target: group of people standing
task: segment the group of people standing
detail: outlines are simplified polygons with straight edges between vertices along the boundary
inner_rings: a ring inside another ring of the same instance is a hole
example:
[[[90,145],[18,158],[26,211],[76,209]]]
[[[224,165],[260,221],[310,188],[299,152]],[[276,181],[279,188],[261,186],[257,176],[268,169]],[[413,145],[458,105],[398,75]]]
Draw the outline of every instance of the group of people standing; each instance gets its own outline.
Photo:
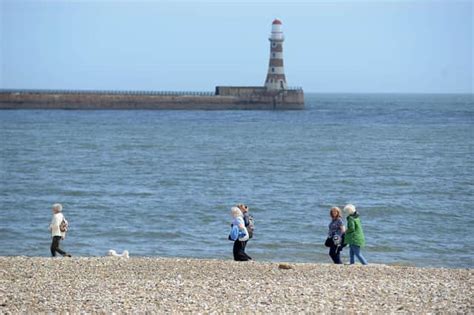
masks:
[[[342,212],[340,208],[334,207],[330,209],[331,222],[329,224],[329,229],[327,238],[325,244],[329,248],[329,255],[335,264],[343,264],[340,255],[344,247],[349,245],[350,255],[350,264],[354,264],[356,256],[362,265],[368,265],[367,261],[361,252],[361,248],[365,245],[365,239],[359,214],[354,205],[348,204],[344,207],[344,211],[347,215],[347,228],[344,224],[342,217]],[[248,206],[239,203],[237,206],[231,208],[232,223],[229,239],[234,241],[233,252],[234,261],[247,261],[252,259],[245,251],[248,240],[253,237],[253,232],[254,228],[253,217],[250,215]]]
[[[249,239],[253,238],[253,232],[254,228],[253,217],[250,215],[248,206],[244,204],[239,204],[236,206],[231,208],[231,215],[233,219],[231,225],[231,232],[228,239],[234,241],[233,250],[233,256],[235,261],[247,261],[252,259],[245,251],[246,246]]]
[[[359,214],[354,205],[349,204],[344,207],[344,211],[347,215],[347,229],[342,220],[342,213],[339,207],[335,207],[331,208],[330,213],[331,221],[329,224],[328,236],[326,240],[325,245],[330,248],[329,251],[329,255],[335,264],[342,264],[340,253],[346,245],[349,245],[350,264],[354,264],[356,256],[362,265],[368,265],[367,261],[361,252],[361,247],[365,246],[365,239]]]

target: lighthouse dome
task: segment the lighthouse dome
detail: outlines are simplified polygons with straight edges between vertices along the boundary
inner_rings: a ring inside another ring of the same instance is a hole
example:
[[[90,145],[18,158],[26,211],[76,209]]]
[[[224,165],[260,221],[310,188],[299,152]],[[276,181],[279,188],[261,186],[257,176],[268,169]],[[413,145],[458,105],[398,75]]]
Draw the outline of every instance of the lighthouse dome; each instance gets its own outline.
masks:
[[[284,38],[282,30],[282,22],[277,17],[272,23],[272,28],[270,38],[270,40],[284,40]]]

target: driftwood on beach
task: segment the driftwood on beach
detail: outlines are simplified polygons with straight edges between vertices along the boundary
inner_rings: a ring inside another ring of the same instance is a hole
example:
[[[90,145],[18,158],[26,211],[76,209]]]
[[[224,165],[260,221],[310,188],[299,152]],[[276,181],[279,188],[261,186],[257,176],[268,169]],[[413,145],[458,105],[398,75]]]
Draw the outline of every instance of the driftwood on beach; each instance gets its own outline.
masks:
[[[88,258],[57,258],[0,257],[0,313],[79,312],[115,312],[206,313],[213,312],[252,313],[256,312],[273,313],[313,312],[338,313],[344,312],[383,313],[403,312],[414,313],[473,313],[473,297],[474,273],[472,269],[436,269],[377,265],[361,266],[314,264],[287,264],[290,268],[278,268],[283,264],[258,262],[236,262],[228,260],[211,260],[156,258],[136,258],[124,259],[116,257]]]

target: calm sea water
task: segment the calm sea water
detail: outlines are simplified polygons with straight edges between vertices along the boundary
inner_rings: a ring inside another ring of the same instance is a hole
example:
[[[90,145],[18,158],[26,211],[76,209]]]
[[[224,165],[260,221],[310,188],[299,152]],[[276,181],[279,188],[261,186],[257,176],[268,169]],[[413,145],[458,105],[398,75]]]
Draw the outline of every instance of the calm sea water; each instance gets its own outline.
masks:
[[[40,110],[0,111],[0,255],[48,256],[50,241],[48,229],[52,203],[61,202],[71,229],[62,247],[76,256],[103,256],[109,249],[128,250],[134,256],[167,256],[232,259],[232,242],[228,241],[231,205],[242,202],[248,204],[256,220],[255,238],[249,242],[248,252],[255,260],[330,263],[324,243],[329,221],[329,207],[355,203],[360,212],[367,243],[364,253],[369,262],[423,266],[474,267],[473,209],[474,205],[473,149],[474,145],[474,107],[472,95],[310,95],[306,96],[307,109],[303,111],[70,111]],[[348,249],[342,253],[347,262]]]

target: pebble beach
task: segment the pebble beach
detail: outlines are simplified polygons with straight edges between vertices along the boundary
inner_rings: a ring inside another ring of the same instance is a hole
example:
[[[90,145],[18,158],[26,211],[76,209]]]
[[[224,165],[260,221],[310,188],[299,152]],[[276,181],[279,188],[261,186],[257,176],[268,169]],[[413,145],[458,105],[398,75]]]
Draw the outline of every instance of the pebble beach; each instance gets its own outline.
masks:
[[[451,269],[377,265],[360,266],[263,262],[236,262],[229,260],[209,260],[170,258],[75,257],[71,258],[0,257],[0,313],[78,312],[97,313],[129,312],[140,313],[148,312],[157,313],[252,313],[292,313],[296,312],[355,313],[454,313],[473,314],[474,269]]]

